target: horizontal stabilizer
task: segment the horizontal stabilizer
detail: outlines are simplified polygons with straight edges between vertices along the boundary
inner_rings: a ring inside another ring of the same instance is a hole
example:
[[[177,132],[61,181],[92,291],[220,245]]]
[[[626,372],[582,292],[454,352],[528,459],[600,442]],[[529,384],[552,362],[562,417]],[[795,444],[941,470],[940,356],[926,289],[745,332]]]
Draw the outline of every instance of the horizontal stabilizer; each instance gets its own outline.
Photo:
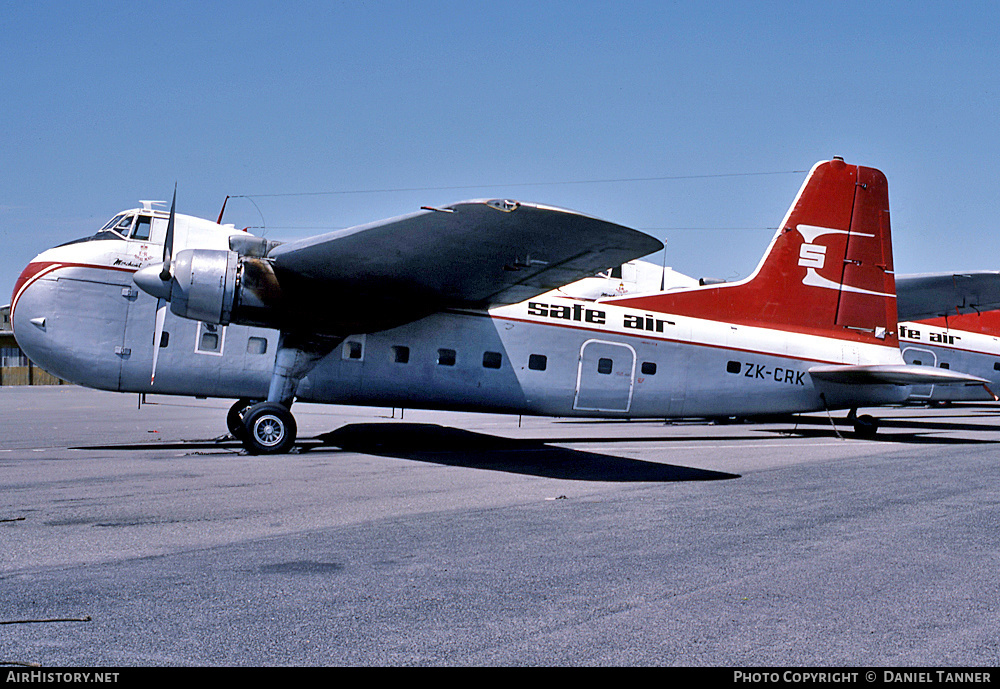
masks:
[[[809,374],[816,379],[834,383],[857,385],[876,384],[917,385],[984,385],[991,382],[983,378],[951,370],[918,365],[831,365],[813,367],[808,370]]]
[[[955,272],[902,275],[896,275],[898,320],[902,322],[923,320],[938,317],[981,312],[1000,309],[1000,271],[971,271],[959,273]]]

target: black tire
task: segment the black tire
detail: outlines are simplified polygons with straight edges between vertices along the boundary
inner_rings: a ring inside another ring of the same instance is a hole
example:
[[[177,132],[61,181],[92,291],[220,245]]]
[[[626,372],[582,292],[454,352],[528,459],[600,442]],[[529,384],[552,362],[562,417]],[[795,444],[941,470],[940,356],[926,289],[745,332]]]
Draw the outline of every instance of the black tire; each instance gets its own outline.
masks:
[[[246,436],[246,427],[243,420],[245,412],[260,401],[246,398],[242,398],[236,401],[228,412],[227,419],[227,427],[230,434],[238,440],[244,440]]]
[[[288,409],[279,403],[263,402],[252,406],[243,415],[245,437],[242,441],[245,448],[250,454],[283,454],[288,452],[294,444],[297,428],[294,418]]]
[[[864,439],[872,439],[876,437],[879,428],[879,424],[878,420],[868,414],[857,417],[854,421],[854,432],[856,437]]]

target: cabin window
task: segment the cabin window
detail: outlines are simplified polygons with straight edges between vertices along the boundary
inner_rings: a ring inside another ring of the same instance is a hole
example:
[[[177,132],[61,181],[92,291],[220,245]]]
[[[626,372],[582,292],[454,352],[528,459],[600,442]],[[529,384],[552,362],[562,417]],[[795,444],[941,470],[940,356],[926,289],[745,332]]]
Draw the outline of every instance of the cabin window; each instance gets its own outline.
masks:
[[[645,375],[655,375],[657,368],[656,363],[652,362],[643,362],[641,366],[641,373]]]
[[[922,360],[914,360],[913,363],[915,365],[922,365]]]
[[[391,347],[393,359],[394,363],[404,364],[408,363],[410,352],[408,346],[395,346]]]
[[[196,342],[196,352],[221,355],[223,349],[224,329],[215,324],[200,322],[199,327],[198,336]]]
[[[502,357],[501,353],[486,351],[483,356],[483,368],[496,369],[501,368],[502,362]]]
[[[950,369],[950,364],[948,363],[943,362],[939,364],[939,367],[943,369]]]
[[[546,370],[547,364],[547,358],[545,355],[535,354],[530,354],[528,362],[528,369],[533,370],[542,371]]]
[[[736,374],[740,373],[741,367],[741,363],[738,361],[729,361],[727,364],[727,372],[731,374]]]
[[[613,363],[612,359],[603,357],[598,360],[598,365],[597,370],[599,374],[607,375],[612,373],[613,369]]]
[[[993,366],[994,370],[999,371],[1000,371],[1000,362],[995,362]]]
[[[618,266],[614,268],[610,271],[611,277],[615,279],[623,279],[623,273],[622,266]]]
[[[132,234],[132,239],[145,241],[149,239],[150,235],[151,218],[147,216],[139,216]]]
[[[456,351],[452,349],[443,349],[438,349],[438,354],[437,361],[438,365],[447,366],[454,366],[456,362]]]
[[[247,347],[247,353],[259,355],[267,353],[267,342],[266,338],[253,336],[248,338]]]
[[[343,342],[341,350],[341,356],[343,360],[359,361],[363,361],[364,357],[365,335],[355,335]]]
[[[160,348],[167,348],[169,341],[169,332],[163,331],[161,334],[159,345]]]

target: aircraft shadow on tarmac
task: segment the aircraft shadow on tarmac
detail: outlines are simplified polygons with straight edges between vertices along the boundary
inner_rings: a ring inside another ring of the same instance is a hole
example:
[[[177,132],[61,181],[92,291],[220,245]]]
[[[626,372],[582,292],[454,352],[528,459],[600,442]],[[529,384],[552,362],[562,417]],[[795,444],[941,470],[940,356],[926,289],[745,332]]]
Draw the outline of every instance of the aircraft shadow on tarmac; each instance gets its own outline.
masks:
[[[321,445],[303,444],[302,451],[316,452],[332,446],[346,451],[420,461],[450,466],[458,466],[570,480],[622,482],[669,482],[718,480],[740,478],[737,474],[665,464],[559,447],[550,443],[571,441],[554,439],[548,441],[513,439],[431,424],[381,423],[364,423],[347,425],[317,437]],[[633,438],[597,439],[573,438],[572,442],[634,442]]]
[[[652,462],[558,446],[575,443],[600,444],[693,442],[719,440],[719,436],[672,436],[649,433],[639,436],[591,437],[569,436],[540,439],[512,439],[432,424],[390,422],[350,424],[313,438],[301,438],[295,447],[299,453],[344,451],[456,466],[572,480],[620,482],[675,482],[719,480],[739,478],[737,474]],[[913,420],[879,418],[881,430],[876,440],[884,442],[949,445],[1000,443],[1000,439],[957,437],[945,433],[1000,430],[1000,426],[937,420],[938,416]],[[759,441],[773,435],[808,437],[853,437],[844,418],[834,418],[835,429],[829,418],[798,416],[753,423],[753,432],[725,436],[726,441]],[[224,436],[213,441],[108,445],[81,447],[76,449],[138,450],[145,449],[237,449],[230,436]]]
[[[886,418],[879,418],[880,429],[875,441],[900,443],[954,445],[971,444],[1000,444],[1000,439],[957,437],[940,435],[940,433],[953,433],[974,431],[985,432],[1000,430],[1000,425],[994,426],[982,424],[932,420],[928,418],[913,420]],[[772,433],[808,437],[828,437],[841,432],[834,430],[829,420],[818,417],[799,417],[789,421],[795,427],[780,429],[765,429]],[[845,419],[835,419],[838,426],[851,425]],[[852,437],[853,433],[844,429],[844,437]],[[897,432],[906,429],[910,432]]]
[[[655,436],[603,438],[551,438],[546,440],[512,439],[432,424],[396,423],[362,423],[348,425],[312,438],[300,438],[296,445],[297,453],[352,452],[440,464],[571,480],[618,482],[676,482],[721,480],[739,478],[738,474],[666,464],[560,447],[550,443],[612,443],[687,440],[692,438],[670,438]],[[215,440],[80,446],[70,449],[89,450],[185,450],[189,452],[220,450],[236,451],[239,446],[229,435]],[[743,436],[747,440],[760,440],[760,436]]]

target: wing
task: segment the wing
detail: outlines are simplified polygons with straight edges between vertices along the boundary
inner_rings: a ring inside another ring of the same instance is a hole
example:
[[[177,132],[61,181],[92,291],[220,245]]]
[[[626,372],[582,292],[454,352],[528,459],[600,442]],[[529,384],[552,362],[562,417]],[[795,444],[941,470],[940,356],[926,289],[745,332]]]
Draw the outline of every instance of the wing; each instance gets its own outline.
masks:
[[[988,311],[1000,308],[1000,271],[974,271],[961,273],[937,273],[896,276],[898,321],[902,322],[915,321],[947,315]]]
[[[412,320],[444,308],[478,308],[515,303],[663,248],[660,241],[641,232],[565,209],[504,200],[477,200],[432,209],[280,245],[267,254],[284,292],[309,301],[336,299],[340,328],[354,332],[370,331]]]

